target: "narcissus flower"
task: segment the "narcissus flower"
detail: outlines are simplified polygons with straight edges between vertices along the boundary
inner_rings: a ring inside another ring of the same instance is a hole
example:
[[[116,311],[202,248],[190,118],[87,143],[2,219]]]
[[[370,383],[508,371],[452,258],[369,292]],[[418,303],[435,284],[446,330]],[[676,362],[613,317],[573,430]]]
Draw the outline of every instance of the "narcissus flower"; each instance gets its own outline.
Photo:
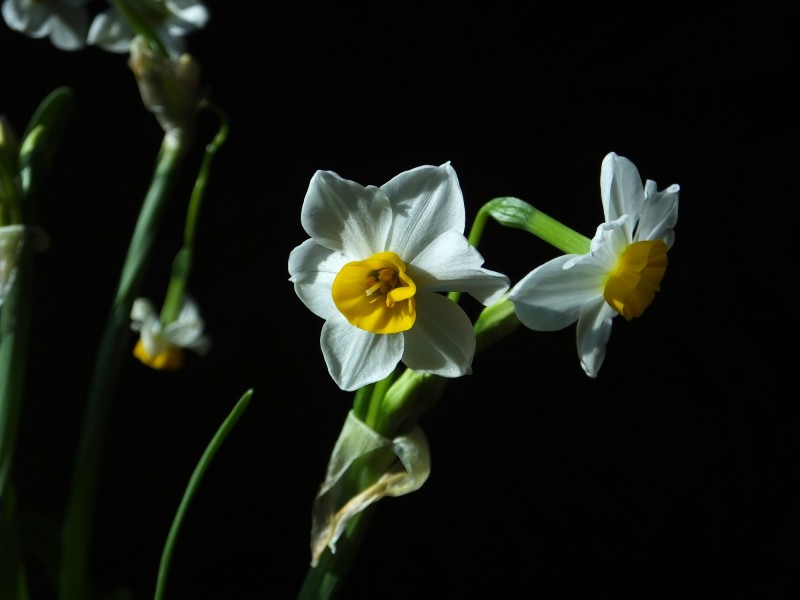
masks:
[[[187,297],[177,318],[164,326],[158,314],[149,300],[142,298],[136,299],[132,306],[131,317],[132,321],[131,329],[140,333],[140,337],[134,349],[134,355],[143,363],[155,369],[164,370],[172,370],[180,368],[183,363],[183,349],[190,349],[201,355],[205,354],[210,346],[210,340],[203,334],[204,324],[195,301]]]
[[[677,221],[679,185],[675,184],[659,192],[654,181],[647,180],[644,186],[634,163],[611,152],[604,158],[601,169],[601,195],[606,223],[599,225],[588,254],[568,254],[552,260],[535,269],[514,286],[509,295],[521,323],[534,330],[551,331],[564,328],[577,321],[577,347],[582,366],[588,376],[596,377],[604,359],[614,317],[620,313],[627,321],[640,316],[653,300],[667,268],[667,253],[674,243],[674,227]]]
[[[64,50],[76,50],[85,47],[88,25],[88,18],[84,6],[89,0],[4,0],[2,7],[2,16],[10,28],[35,38],[49,37],[52,43],[58,48]]]
[[[201,0],[137,0],[133,3],[137,14],[149,24],[170,55],[175,59],[184,52],[185,47],[184,36],[205,26],[209,19],[209,11]],[[116,53],[127,53],[135,35],[124,15],[115,5],[95,17],[88,32],[88,43]]]
[[[453,378],[470,373],[476,344],[471,322],[464,310],[440,292],[467,292],[486,306],[499,298],[508,288],[507,276],[482,268],[483,258],[464,238],[465,216],[463,197],[455,172],[448,162],[440,167],[424,166],[401,173],[382,186],[362,186],[328,171],[319,171],[313,176],[301,210],[301,225],[311,237],[291,252],[288,267],[296,293],[307,307],[324,320],[320,344],[330,374],[342,389],[350,391],[386,378],[400,361],[415,371]]]

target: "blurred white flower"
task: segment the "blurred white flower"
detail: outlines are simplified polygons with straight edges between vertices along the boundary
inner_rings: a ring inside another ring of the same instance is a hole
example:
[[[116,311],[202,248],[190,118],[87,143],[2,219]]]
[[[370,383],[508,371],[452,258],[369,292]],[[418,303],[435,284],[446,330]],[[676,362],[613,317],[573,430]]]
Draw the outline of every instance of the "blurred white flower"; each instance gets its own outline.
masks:
[[[487,306],[498,298],[509,288],[507,276],[482,268],[483,258],[464,238],[465,217],[464,202],[456,173],[448,163],[438,167],[424,166],[400,174],[379,188],[371,186],[364,187],[327,170],[314,173],[302,207],[301,222],[310,238],[290,252],[289,270],[297,295],[310,310],[325,320],[321,335],[321,348],[331,376],[342,389],[351,391],[387,377],[400,361],[415,371],[453,378],[470,373],[475,349],[475,338],[470,319],[459,305],[438,292],[465,291]]]
[[[531,329],[545,331],[562,329],[577,321],[577,347],[582,366],[588,376],[596,377],[604,359],[613,319],[618,313],[628,320],[640,316],[650,304],[659,288],[667,265],[667,253],[674,241],[674,227],[677,221],[679,185],[675,184],[659,192],[654,181],[647,180],[644,186],[636,168],[628,159],[610,153],[604,158],[601,169],[601,194],[606,222],[599,226],[587,255],[568,254],[554,259],[535,269],[514,286],[509,295],[520,321]]]
[[[57,48],[64,50],[77,50],[84,47],[86,43],[88,24],[88,20],[85,5],[89,0],[4,0],[2,7],[2,14],[5,21],[10,28],[35,38],[48,37]]]
[[[176,58],[185,52],[184,36],[205,26],[209,19],[209,11],[201,0],[131,0],[131,4],[140,16],[152,27],[154,32],[172,57]],[[127,53],[136,34],[131,28],[124,15],[115,6],[95,16],[89,29],[87,43],[115,53]]]
[[[196,304],[192,299],[186,297],[180,313],[176,319],[164,326],[150,301],[140,297],[133,302],[131,313],[131,329],[140,333],[140,337],[134,349],[134,355],[143,363],[153,368],[161,370],[172,370],[180,368],[183,363],[183,349],[190,349],[201,355],[205,354],[210,346],[210,340],[203,334],[204,324]]]

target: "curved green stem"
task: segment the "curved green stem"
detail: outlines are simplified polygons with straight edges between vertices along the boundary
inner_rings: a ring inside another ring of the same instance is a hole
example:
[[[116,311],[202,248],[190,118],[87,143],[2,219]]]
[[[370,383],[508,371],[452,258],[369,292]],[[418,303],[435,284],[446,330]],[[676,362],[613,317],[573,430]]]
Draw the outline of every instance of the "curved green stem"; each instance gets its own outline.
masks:
[[[216,114],[220,120],[220,128],[214,138],[206,146],[199,172],[195,182],[187,211],[187,215],[184,231],[184,240],[183,245],[174,258],[172,271],[161,313],[161,322],[165,325],[176,320],[184,304],[185,291],[191,269],[193,254],[193,247],[200,210],[209,178],[212,161],[217,151],[226,139],[229,131],[227,116],[219,107],[209,102],[205,105]]]

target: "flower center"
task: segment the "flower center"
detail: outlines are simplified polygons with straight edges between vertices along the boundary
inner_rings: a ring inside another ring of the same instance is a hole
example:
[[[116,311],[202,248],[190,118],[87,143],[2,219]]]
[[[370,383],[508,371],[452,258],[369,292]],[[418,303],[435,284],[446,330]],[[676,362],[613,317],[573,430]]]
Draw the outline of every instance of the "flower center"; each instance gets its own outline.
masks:
[[[332,296],[336,306],[352,325],[373,333],[385,334],[402,332],[411,328],[415,322],[416,286],[407,274],[405,265],[394,252],[380,252],[366,260],[350,262],[343,266],[337,275],[332,286]]]
[[[668,245],[659,239],[632,243],[620,254],[616,267],[609,276],[604,289],[604,300],[627,320],[640,316],[653,300],[656,292],[660,290],[660,284],[667,266]]]
[[[133,352],[135,357],[139,359],[144,364],[158,370],[177,370],[183,365],[183,352],[181,348],[176,346],[168,345],[162,350],[158,352],[153,356],[148,353],[141,339],[137,343]]]

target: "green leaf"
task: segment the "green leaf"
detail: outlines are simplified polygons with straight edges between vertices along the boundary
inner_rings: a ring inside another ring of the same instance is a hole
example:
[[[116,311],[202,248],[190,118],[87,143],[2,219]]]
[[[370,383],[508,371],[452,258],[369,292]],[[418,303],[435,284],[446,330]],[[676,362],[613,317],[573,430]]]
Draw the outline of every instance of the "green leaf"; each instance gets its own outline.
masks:
[[[164,596],[166,585],[166,581],[177,536],[188,509],[190,503],[199,486],[201,480],[221,445],[248,406],[253,393],[252,388],[242,396],[229,415],[222,424],[214,436],[201,457],[191,477],[175,516],[164,547],[159,569],[154,600],[161,600]]]
[[[74,102],[74,94],[70,88],[60,87],[51,92],[40,104],[31,119],[22,137],[23,142],[20,151],[20,159],[22,163],[34,159],[28,155],[35,152],[35,159],[41,161],[41,168],[48,169],[73,110]],[[33,144],[28,139],[40,126],[44,133],[44,138],[37,139]]]

